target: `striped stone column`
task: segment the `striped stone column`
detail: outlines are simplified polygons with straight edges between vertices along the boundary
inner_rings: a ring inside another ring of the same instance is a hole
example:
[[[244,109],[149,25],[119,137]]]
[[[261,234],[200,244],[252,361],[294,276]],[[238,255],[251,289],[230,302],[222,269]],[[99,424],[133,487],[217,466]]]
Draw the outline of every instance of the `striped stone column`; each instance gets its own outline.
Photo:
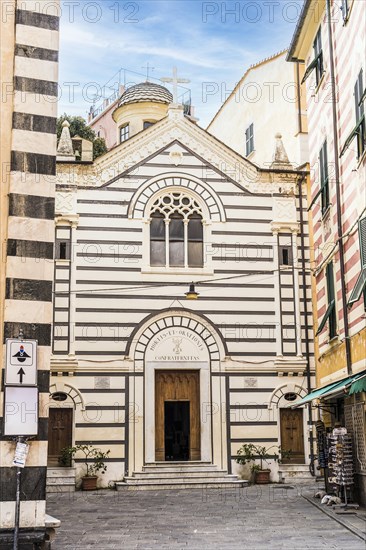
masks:
[[[20,538],[28,537],[30,541],[42,540],[45,535],[45,490],[46,484],[49,372],[51,343],[53,259],[54,237],[54,198],[56,166],[56,125],[58,90],[59,2],[18,0],[12,3],[15,10],[14,78],[14,92],[9,100],[13,102],[13,110],[11,136],[11,161],[9,181],[8,225],[6,251],[6,281],[4,315],[4,339],[17,337],[21,329],[25,339],[37,339],[38,343],[39,429],[38,436],[31,440],[26,467],[22,473]],[[14,524],[16,487],[16,468],[12,467],[15,445],[11,438],[1,435],[0,445],[1,511],[0,548],[7,548]]]

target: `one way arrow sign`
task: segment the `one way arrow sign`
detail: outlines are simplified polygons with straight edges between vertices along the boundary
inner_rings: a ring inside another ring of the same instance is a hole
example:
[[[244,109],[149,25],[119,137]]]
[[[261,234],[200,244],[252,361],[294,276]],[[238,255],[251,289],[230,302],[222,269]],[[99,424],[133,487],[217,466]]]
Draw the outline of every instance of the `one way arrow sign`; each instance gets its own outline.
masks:
[[[5,381],[5,385],[10,386],[37,386],[37,340],[6,339],[6,358]]]
[[[25,371],[21,368],[18,372],[17,374],[19,375],[19,381],[21,385],[23,382],[23,376],[25,375]]]

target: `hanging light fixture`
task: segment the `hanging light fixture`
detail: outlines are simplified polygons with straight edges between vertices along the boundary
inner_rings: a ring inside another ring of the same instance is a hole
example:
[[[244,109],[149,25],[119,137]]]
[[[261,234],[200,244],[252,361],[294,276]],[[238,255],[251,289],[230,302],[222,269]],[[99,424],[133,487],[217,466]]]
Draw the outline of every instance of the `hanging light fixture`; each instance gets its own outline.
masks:
[[[189,291],[185,293],[187,299],[192,300],[194,300],[198,298],[199,294],[200,293],[196,292],[194,283],[192,282],[189,287]]]

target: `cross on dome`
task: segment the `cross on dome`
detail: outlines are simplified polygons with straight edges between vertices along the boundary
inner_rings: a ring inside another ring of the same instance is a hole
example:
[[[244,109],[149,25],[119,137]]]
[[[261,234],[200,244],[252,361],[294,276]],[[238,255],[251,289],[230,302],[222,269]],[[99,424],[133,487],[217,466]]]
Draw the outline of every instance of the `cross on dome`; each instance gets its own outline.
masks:
[[[173,85],[173,103],[176,104],[178,103],[178,84],[181,83],[188,83],[191,81],[187,79],[178,78],[177,69],[177,67],[173,67],[173,77],[164,77],[160,79],[163,82],[168,83],[172,83]]]
[[[151,70],[151,72],[156,68],[151,66],[150,65],[148,61],[146,65],[147,66],[143,66],[142,69],[146,69],[146,80],[148,83],[149,79],[149,74]]]

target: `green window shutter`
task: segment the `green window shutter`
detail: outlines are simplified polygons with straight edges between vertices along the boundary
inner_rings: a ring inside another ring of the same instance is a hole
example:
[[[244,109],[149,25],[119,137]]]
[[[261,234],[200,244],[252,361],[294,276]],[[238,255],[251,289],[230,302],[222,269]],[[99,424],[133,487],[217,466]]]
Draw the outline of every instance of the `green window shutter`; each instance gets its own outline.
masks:
[[[364,293],[365,303],[366,307],[366,217],[359,220],[359,240],[360,252],[361,268],[361,272],[351,293],[350,297],[348,301],[348,306],[351,307],[361,298],[361,294]]]
[[[362,93],[359,103],[359,105],[363,104],[364,100],[365,102],[366,96],[366,86]]]
[[[355,126],[347,138],[340,153],[340,158],[345,153],[353,139],[357,138],[358,157],[361,156],[365,148],[365,117],[364,106],[363,102],[365,98],[366,92],[363,87],[363,69],[361,69],[358,75],[354,88],[355,112],[356,125]]]
[[[326,272],[327,287],[328,297],[328,304],[333,300],[335,300],[334,279],[333,272],[333,263],[331,262],[327,265]]]
[[[324,212],[327,208],[329,204],[329,194],[328,175],[328,171],[327,148],[327,141],[325,141],[322,148],[323,154],[323,160],[321,168],[321,180],[323,189],[322,192],[322,211]]]
[[[363,103],[362,98],[364,94],[363,87],[363,70],[361,69],[358,76],[355,86],[355,102],[356,122],[358,122],[364,115],[364,107]]]
[[[327,321],[333,312],[335,308],[335,300],[332,300],[329,304],[325,314],[320,324],[316,333],[316,337],[317,336],[321,333],[324,328]]]
[[[354,128],[347,138],[341,151],[340,156],[341,158],[345,152],[346,151],[353,140],[358,134],[361,130],[362,125],[365,119],[364,115],[363,115]]]
[[[326,186],[328,186],[328,177],[321,186],[315,196],[311,202],[311,203],[308,208],[308,212],[311,209],[318,198],[323,191]]]
[[[327,266],[326,270],[327,290],[329,308],[333,302],[334,306],[330,308],[329,318],[329,335],[331,339],[336,335],[337,331],[336,312],[336,298],[334,284],[334,277],[333,264],[331,261]]]
[[[321,53],[319,53],[313,60],[309,65],[306,70],[302,79],[301,84],[303,84],[307,79],[313,70],[317,67],[319,59],[320,59]]]
[[[351,307],[361,298],[361,294],[365,291],[366,287],[366,267],[363,267],[361,272],[351,293],[350,297],[348,301],[348,306]]]
[[[366,267],[366,217],[365,217],[359,221],[359,235],[360,249],[361,263],[362,267]]]

